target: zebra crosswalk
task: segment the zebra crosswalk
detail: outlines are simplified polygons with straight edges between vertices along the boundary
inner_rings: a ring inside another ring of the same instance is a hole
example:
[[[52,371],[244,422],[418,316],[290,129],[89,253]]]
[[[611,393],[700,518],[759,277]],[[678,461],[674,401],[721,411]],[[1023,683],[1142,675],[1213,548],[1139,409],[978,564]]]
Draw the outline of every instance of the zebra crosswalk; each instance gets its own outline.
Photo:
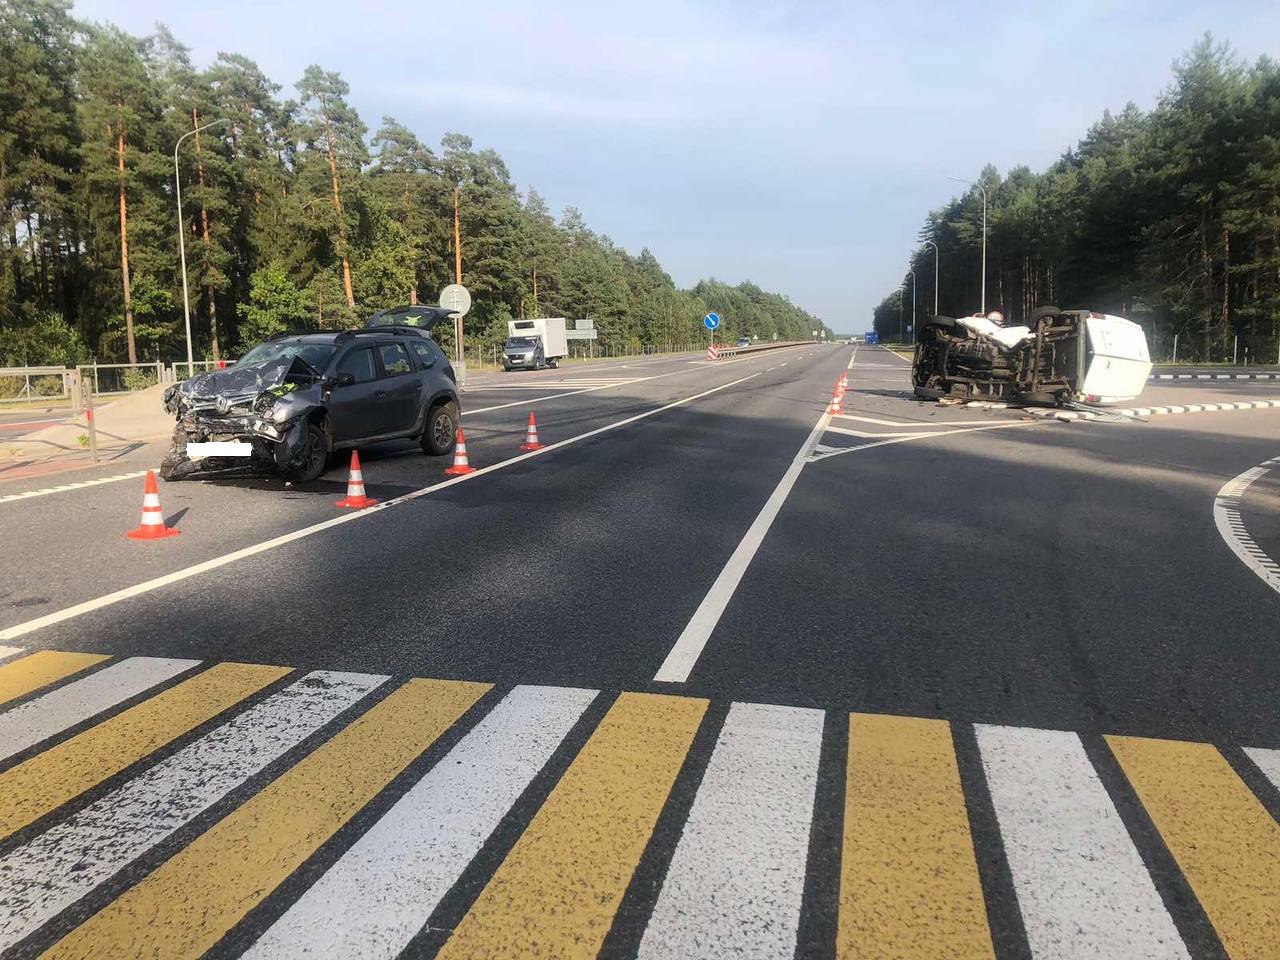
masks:
[[[254,958],[365,957],[794,957],[813,915],[835,911],[820,956],[998,958],[1016,940],[1035,958],[1192,958],[1210,937],[1216,956],[1269,960],[1280,956],[1280,751],[1271,744],[1236,750],[1209,744],[857,713],[662,694],[415,678],[263,665],[2,648],[0,652],[0,955],[70,958],[241,956]],[[1011,891],[1016,911],[991,907],[1004,890]]]

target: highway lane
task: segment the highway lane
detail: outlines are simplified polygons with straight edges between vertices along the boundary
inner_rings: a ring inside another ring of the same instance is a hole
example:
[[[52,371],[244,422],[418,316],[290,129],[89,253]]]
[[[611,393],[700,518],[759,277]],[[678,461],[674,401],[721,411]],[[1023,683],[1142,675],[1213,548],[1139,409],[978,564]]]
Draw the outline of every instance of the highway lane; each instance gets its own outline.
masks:
[[[161,496],[166,513],[184,533],[155,551],[124,540],[121,531],[135,525],[140,505],[139,481],[113,483],[0,505],[15,517],[15,528],[32,547],[24,563],[6,578],[7,605],[0,612],[8,625],[201,561],[330,519],[339,513],[333,504],[345,491],[346,465],[335,466],[317,483],[296,488],[271,479],[163,484]],[[780,375],[822,358],[825,348],[815,347],[798,352],[788,350],[714,368],[678,359],[652,368],[643,381],[536,403],[544,443],[552,443],[634,417],[751,374]],[[528,398],[468,391],[464,417],[472,463],[481,467],[519,456],[530,405],[520,405]],[[364,451],[363,470],[369,495],[387,500],[442,481],[449,459],[425,458],[415,444],[383,444]],[[501,537],[491,541],[482,530],[430,531],[432,538],[443,535],[461,544],[503,543]],[[69,510],[77,517],[75,541],[66,538]],[[573,467],[573,481],[583,480],[592,468]],[[625,432],[607,440],[627,445]],[[534,467],[519,465],[521,476]]]
[[[1280,727],[1277,723],[1276,595],[1227,549],[1213,524],[1213,496],[1229,478],[1273,455],[1280,409],[1173,415],[1137,422],[1046,423],[1012,411],[941,407],[907,399],[906,364],[883,350],[858,349],[843,417],[824,417],[826,397],[852,350],[814,347],[719,367],[655,360],[639,379],[536,404],[544,444],[640,418],[518,463],[1,643],[117,657],[93,666],[58,654],[11,677],[0,661],[0,698],[23,704],[134,662],[182,704],[184,668],[118,658],[186,657],[359,673],[323,679],[332,707],[294,705],[295,672],[254,693],[218,692],[268,713],[274,753],[217,716],[144,740],[91,725],[92,707],[57,706],[59,753],[29,737],[0,772],[0,822],[23,823],[0,850],[11,893],[0,896],[0,953],[76,956],[172,949],[265,957],[331,951],[352,930],[347,955],[516,955],[536,936],[545,956],[683,957],[734,951],[755,956],[1264,957],[1280,935]],[[19,591],[69,603],[333,517],[340,468],[314,488],[285,490],[278,482],[163,486],[167,513],[185,496],[184,535],[161,544],[126,544],[119,532],[136,521],[133,484],[109,484],[23,501],[23,542],[54,536],[69,516],[103,543],[101,554],[39,546]],[[517,389],[468,394],[467,437],[480,466],[512,456],[528,416]],[[683,683],[652,679],[760,518],[768,520]],[[364,456],[373,496],[420,490],[444,469],[403,444]],[[120,679],[75,698],[142,731],[183,710],[147,713]],[[1273,517],[1274,475],[1259,481],[1240,508],[1262,539]],[[162,835],[154,796],[193,797],[180,825]],[[1184,386],[1152,386],[1140,402],[1188,402]],[[1196,398],[1235,397],[1236,385],[1191,386]],[[58,869],[63,848],[77,850],[76,871]],[[343,806],[323,786],[341,774]],[[45,611],[8,610],[9,625]]]

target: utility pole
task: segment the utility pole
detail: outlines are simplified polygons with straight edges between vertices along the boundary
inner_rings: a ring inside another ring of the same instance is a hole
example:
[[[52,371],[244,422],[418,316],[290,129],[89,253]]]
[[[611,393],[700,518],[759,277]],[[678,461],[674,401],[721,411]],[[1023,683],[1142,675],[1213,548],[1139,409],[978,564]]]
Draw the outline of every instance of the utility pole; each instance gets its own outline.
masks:
[[[455,283],[462,286],[462,260],[460,244],[460,184],[455,182],[453,199],[454,214]],[[462,364],[464,357],[462,316],[456,316],[454,321],[455,327],[455,351],[458,362]]]
[[[933,248],[935,256],[934,304],[933,315],[937,316],[939,312],[939,270],[940,252],[935,242],[926,239],[925,244]]]

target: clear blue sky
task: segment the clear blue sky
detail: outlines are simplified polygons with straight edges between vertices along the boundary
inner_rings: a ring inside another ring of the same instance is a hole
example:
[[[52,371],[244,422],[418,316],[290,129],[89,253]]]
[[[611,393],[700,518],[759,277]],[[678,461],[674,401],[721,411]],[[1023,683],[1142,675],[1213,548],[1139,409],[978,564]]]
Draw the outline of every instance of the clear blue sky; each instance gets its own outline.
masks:
[[[576,204],[591,226],[634,252],[648,245],[681,286],[710,275],[731,282],[747,279],[785,294],[841,332],[867,329],[871,309],[899,280],[925,214],[956,192],[947,175],[974,176],[985,163],[1042,169],[1073,143],[1106,107],[1150,106],[1170,78],[1170,62],[1208,29],[1249,59],[1280,52],[1280,3],[1081,0],[1037,5],[1023,2],[894,3],[775,2],[744,0],[699,3],[514,0],[455,3],[251,0],[176,4],[163,0],[80,0],[75,13],[144,34],[162,19],[204,66],[220,49],[247,54],[292,95],[292,85],[310,62],[341,73],[352,86],[351,99],[372,131],[384,114],[393,115],[433,146],[445,131],[463,132],[503,155],[522,190],[533,185],[556,210]]]

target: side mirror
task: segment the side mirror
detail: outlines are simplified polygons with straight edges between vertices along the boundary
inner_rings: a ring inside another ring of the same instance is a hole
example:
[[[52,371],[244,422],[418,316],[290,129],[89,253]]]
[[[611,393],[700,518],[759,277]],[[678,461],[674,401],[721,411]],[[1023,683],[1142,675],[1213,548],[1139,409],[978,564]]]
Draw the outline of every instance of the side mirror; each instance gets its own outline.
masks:
[[[332,388],[336,386],[344,386],[354,384],[355,378],[353,374],[349,373],[341,373],[334,376],[324,377],[323,384],[325,387]]]

